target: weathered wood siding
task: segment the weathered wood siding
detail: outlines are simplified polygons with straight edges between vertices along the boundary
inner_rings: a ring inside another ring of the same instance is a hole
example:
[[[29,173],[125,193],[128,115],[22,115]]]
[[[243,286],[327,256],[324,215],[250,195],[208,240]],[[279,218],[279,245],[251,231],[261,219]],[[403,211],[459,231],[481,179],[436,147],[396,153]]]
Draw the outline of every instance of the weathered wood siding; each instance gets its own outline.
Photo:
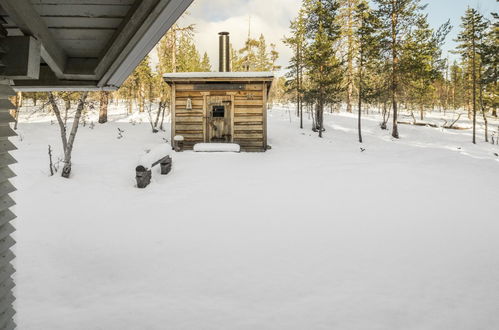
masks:
[[[204,102],[204,98],[201,92],[192,90],[192,85],[176,85],[175,96],[175,119],[174,123],[175,131],[174,135],[182,135],[184,138],[184,147],[191,150],[194,144],[204,142]],[[191,98],[192,102],[192,110],[186,110],[187,98]]]
[[[201,90],[199,84],[178,83],[173,85],[175,100],[172,125],[172,136],[181,135],[185,137],[185,149],[190,150],[196,143],[207,142],[207,134],[206,119],[210,111],[207,99],[214,96],[228,96],[234,101],[230,109],[233,122],[231,126],[232,132],[232,142],[239,144],[242,151],[257,152],[266,150],[266,101],[268,83],[257,82],[253,83],[237,83],[239,90],[230,89],[224,90],[219,88],[231,85],[226,83],[222,85],[213,84],[213,90],[208,89],[209,84],[203,85]],[[192,99],[192,110],[186,110],[187,98]]]
[[[264,139],[266,133],[264,129],[264,110],[265,106],[264,101],[263,83],[258,83],[256,84],[248,84],[244,91],[240,91],[235,95],[234,106],[235,111],[234,116],[234,143],[238,143],[243,151],[265,151]]]

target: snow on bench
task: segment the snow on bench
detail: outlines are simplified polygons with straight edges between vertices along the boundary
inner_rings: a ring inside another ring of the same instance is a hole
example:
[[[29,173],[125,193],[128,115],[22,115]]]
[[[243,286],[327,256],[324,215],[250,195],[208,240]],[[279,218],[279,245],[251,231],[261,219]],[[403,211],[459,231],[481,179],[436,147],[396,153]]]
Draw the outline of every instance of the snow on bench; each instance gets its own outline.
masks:
[[[199,143],[194,145],[194,151],[197,152],[236,152],[236,153],[240,152],[240,145],[238,144],[226,143]]]
[[[161,174],[164,175],[168,174],[171,170],[172,166],[172,160],[170,154],[171,148],[169,144],[162,144],[154,147],[150,149],[143,155],[139,158],[136,169],[136,175],[137,187],[142,189],[147,187],[150,184],[152,175],[152,168],[160,163],[161,167]]]

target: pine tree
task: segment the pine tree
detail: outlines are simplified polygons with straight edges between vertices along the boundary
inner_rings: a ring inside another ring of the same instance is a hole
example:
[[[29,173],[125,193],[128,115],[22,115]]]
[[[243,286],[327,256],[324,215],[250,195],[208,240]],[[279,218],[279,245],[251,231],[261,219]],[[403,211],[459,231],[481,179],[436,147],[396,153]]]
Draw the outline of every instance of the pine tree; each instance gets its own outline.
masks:
[[[497,109],[499,101],[499,91],[497,82],[499,78],[499,17],[497,13],[492,13],[493,21],[487,32],[484,44],[482,46],[482,53],[484,72],[483,72],[484,96],[484,105],[492,109],[492,116],[497,117]]]
[[[257,54],[260,44],[258,40],[249,37],[245,42],[245,46],[239,50],[240,59],[239,60],[241,63],[243,71],[256,71],[257,63]]]
[[[358,44],[358,51],[357,60],[358,68],[357,72],[358,88],[358,132],[359,142],[363,143],[361,127],[362,103],[371,101],[375,95],[373,85],[368,83],[369,80],[365,78],[365,72],[373,72],[374,67],[379,63],[379,55],[380,49],[379,36],[376,34],[380,24],[377,18],[369,7],[368,3],[364,0],[359,3],[355,9],[354,16],[359,25],[355,32]]]
[[[337,1],[333,0],[306,0],[305,7],[307,12],[306,27],[306,37],[308,41],[304,56],[307,73],[310,83],[308,90],[306,91],[308,98],[314,102],[316,107],[316,124],[314,128],[318,130],[320,138],[325,127],[323,123],[324,108],[326,104],[338,102],[342,90],[343,71],[340,62],[335,53],[334,45],[340,37],[340,29],[336,22],[336,17],[339,6]]]
[[[210,72],[212,71],[209,57],[208,56],[207,52],[205,52],[203,56],[203,58],[200,65],[200,71],[203,72]]]
[[[393,124],[392,137],[399,139],[398,124],[398,105],[401,79],[403,75],[402,67],[400,62],[402,49],[407,37],[419,14],[426,6],[420,6],[420,0],[373,0],[377,7],[377,15],[382,24],[383,40],[385,51],[386,60],[390,67],[390,90],[392,106],[392,118]]]
[[[427,15],[419,15],[416,21],[413,29],[409,34],[403,46],[401,57],[401,71],[405,73],[403,79],[404,84],[408,97],[408,101],[419,107],[421,120],[425,119],[424,118],[425,107],[434,101],[435,86],[435,82],[442,77],[445,66],[445,59],[442,59],[442,45],[451,27],[449,22],[445,23],[436,32],[431,28],[427,20]]]
[[[258,71],[270,71],[269,62],[270,62],[269,55],[267,51],[267,47],[265,38],[263,34],[261,34],[258,40],[258,44],[257,48],[256,59],[255,70]]]
[[[303,88],[302,83],[303,79],[304,61],[303,57],[305,44],[305,13],[302,7],[294,21],[292,21],[290,26],[291,32],[291,36],[285,38],[284,43],[291,48],[293,55],[290,61],[286,75],[287,80],[285,85],[287,90],[295,94],[296,98],[297,115],[300,119],[300,128],[303,129],[303,106],[302,102],[303,98]]]
[[[461,31],[456,40],[458,43],[458,51],[465,62],[470,63],[470,71],[472,104],[473,122],[473,135],[472,140],[473,144],[476,144],[476,126],[477,104],[477,85],[479,85],[478,77],[482,74],[477,72],[480,67],[479,63],[479,45],[484,36],[487,25],[482,15],[476,10],[472,8],[468,8],[462,18]]]
[[[177,57],[177,72],[197,72],[202,71],[201,66],[201,57],[195,45],[194,46],[193,36],[190,34],[183,34],[179,41],[178,49],[176,59]]]
[[[457,110],[465,105],[465,76],[462,67],[455,61],[450,67],[450,90],[453,109]]]
[[[239,56],[239,52],[233,46],[231,42],[230,45],[230,62],[231,71],[236,72],[240,72],[244,71],[243,69],[243,65],[242,60]]]
[[[362,0],[339,0],[340,5],[338,19],[341,29],[343,44],[341,48],[345,55],[346,61],[346,73],[345,77],[346,91],[346,102],[347,112],[351,113],[353,106],[352,107],[354,97],[353,97],[355,82],[354,83],[355,75],[354,61],[358,51],[358,42],[356,36],[356,31],[358,28],[359,23],[355,14],[355,12]]]

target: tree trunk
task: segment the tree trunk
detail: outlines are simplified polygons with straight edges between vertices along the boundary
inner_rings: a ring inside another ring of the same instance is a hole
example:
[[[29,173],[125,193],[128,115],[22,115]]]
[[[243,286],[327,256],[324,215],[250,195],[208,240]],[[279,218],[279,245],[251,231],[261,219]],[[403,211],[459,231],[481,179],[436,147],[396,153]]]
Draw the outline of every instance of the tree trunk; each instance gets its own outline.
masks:
[[[300,99],[300,78],[299,69],[300,65],[299,60],[299,47],[300,47],[299,43],[297,43],[296,48],[296,92],[297,111],[296,113],[298,118],[300,114],[300,105],[299,107]]]
[[[81,97],[76,111],[74,120],[67,144],[67,148],[65,150],[64,161],[64,165],[61,176],[65,178],[69,178],[71,171],[71,155],[76,135],[78,130],[79,124],[80,119],[84,108],[86,99],[89,92],[83,92]]]
[[[473,117],[473,136],[472,140],[473,144],[476,144],[476,57],[475,40],[474,35],[475,37],[475,27],[473,22],[472,27],[472,33],[473,37],[472,42],[472,92],[472,99],[473,105],[472,103]]]
[[[322,138],[323,136],[323,130],[324,124],[323,126],[324,108],[324,94],[322,90],[321,90],[319,94],[318,110],[317,119],[319,134],[319,138]]]
[[[398,62],[397,47],[397,16],[395,12],[395,8],[392,8],[393,11],[392,16],[392,46],[392,70],[391,93],[393,112],[393,126],[392,137],[399,139],[398,126],[398,114],[396,93],[397,91],[397,66]]]
[[[346,24],[347,38],[347,100],[346,105],[348,114],[353,112],[352,107],[353,100],[354,76],[354,38],[353,34],[354,32],[353,22],[353,18],[354,4],[350,1],[348,1],[347,6],[347,20]]]
[[[164,131],[163,125],[164,121],[165,114],[167,106],[169,107],[169,102],[167,102],[163,108],[161,116],[161,120],[159,128],[160,128],[160,130]]]
[[[61,114],[54,97],[53,93],[49,93],[48,96],[49,102],[51,105],[59,125],[62,144],[64,153],[66,152],[68,143],[67,140],[66,130],[66,126],[63,121]]]
[[[488,135],[488,122],[486,114],[486,111],[483,100],[483,93],[482,74],[482,63],[480,60],[479,69],[479,101],[481,110],[483,117],[485,129],[485,142],[489,142]]]
[[[358,97],[358,131],[359,143],[363,143],[362,135],[361,130],[361,126],[362,106],[363,86],[362,84],[363,82],[363,54],[361,49],[359,62],[360,64],[358,70],[359,74],[359,78]]]
[[[153,131],[154,133],[154,129],[157,129],[159,122],[160,116],[166,103],[163,103],[161,100],[158,105],[158,110],[155,121],[154,120]]]
[[[16,96],[16,109],[14,119],[15,117],[14,130],[17,130],[20,110],[22,106],[23,100],[22,92],[18,92]]]
[[[101,91],[100,94],[100,105],[99,118],[98,122],[101,124],[107,123],[108,119],[108,114],[109,96],[109,92],[105,91]]]
[[[68,114],[71,104],[70,102],[65,101],[64,116],[64,126],[67,127]]]

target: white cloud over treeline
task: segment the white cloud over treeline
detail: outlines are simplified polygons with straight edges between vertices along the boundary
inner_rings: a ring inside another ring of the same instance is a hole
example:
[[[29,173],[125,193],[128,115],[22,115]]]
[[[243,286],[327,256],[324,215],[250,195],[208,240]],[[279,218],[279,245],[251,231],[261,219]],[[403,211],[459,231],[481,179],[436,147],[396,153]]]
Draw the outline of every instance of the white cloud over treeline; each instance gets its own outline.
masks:
[[[214,71],[218,68],[218,32],[225,31],[230,32],[231,42],[236,49],[242,48],[248,35],[249,21],[251,17],[251,36],[256,39],[263,33],[268,43],[274,43],[280,55],[278,64],[285,67],[291,56],[291,51],[283,44],[282,40],[289,32],[290,21],[295,17],[301,4],[301,0],[195,0],[187,12],[179,21],[180,26],[195,24],[196,33],[195,38],[196,45],[201,54],[207,52],[211,60]]]

